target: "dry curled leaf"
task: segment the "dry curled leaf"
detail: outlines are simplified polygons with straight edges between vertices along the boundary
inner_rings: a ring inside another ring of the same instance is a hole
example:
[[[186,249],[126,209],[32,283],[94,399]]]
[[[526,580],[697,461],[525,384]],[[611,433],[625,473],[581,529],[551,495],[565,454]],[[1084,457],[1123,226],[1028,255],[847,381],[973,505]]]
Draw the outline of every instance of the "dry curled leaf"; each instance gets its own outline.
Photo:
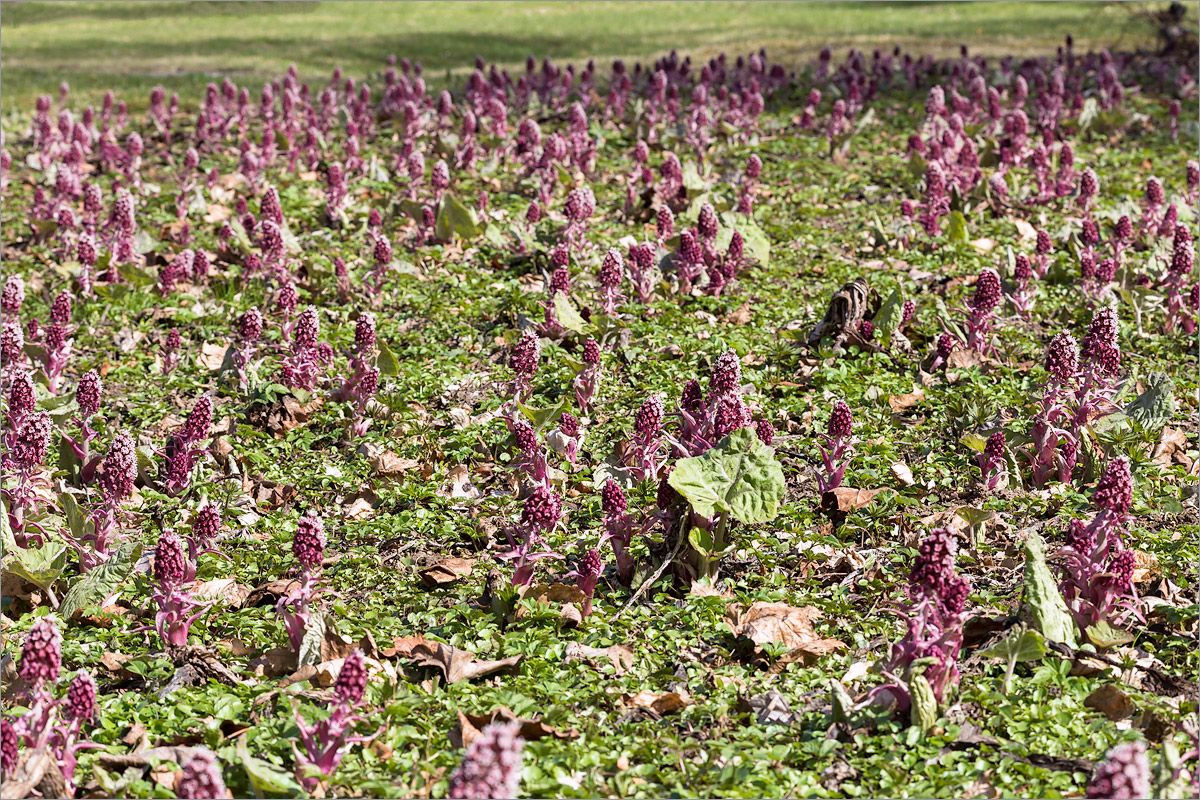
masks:
[[[1127,719],[1133,715],[1134,707],[1130,697],[1116,684],[1109,683],[1101,686],[1091,693],[1084,701],[1084,705],[1105,715],[1109,720],[1116,721]]]
[[[574,661],[581,661],[597,669],[601,668],[607,663],[612,664],[616,675],[620,675],[632,668],[634,661],[634,653],[631,648],[624,644],[613,645],[606,648],[598,648],[585,645],[575,642],[568,642],[563,659],[565,664]]]
[[[901,484],[907,487],[915,485],[915,480],[910,467],[903,461],[891,463],[890,469],[893,475]]]
[[[755,602],[747,608],[732,606],[727,609],[725,621],[736,636],[745,636],[759,646],[775,642],[785,645],[789,651],[782,663],[801,662],[808,663],[845,646],[839,640],[822,638],[817,635],[812,622],[822,614],[819,610],[812,606],[795,607],[782,603]]]
[[[578,738],[579,734],[575,729],[560,730],[547,725],[540,720],[519,718],[507,707],[502,706],[486,714],[469,714],[457,710],[458,725],[450,731],[448,738],[453,748],[467,747],[479,737],[483,729],[492,724],[516,722],[520,727],[519,736],[527,742],[547,738],[566,740]]]
[[[916,405],[925,399],[924,388],[918,387],[913,392],[901,395],[893,395],[888,397],[888,403],[893,412],[900,413]]]
[[[847,513],[870,505],[876,495],[885,489],[880,488],[870,489],[861,489],[850,487],[840,487],[823,494],[821,500],[821,509],[828,511],[838,511]]]
[[[447,480],[437,491],[438,496],[453,499],[458,499],[462,498],[475,499],[482,497],[483,493],[471,483],[469,468],[464,464],[460,464],[451,469],[447,476]]]
[[[632,695],[623,695],[623,702],[632,707],[648,709],[660,715],[672,713],[693,704],[693,700],[686,691],[676,692],[658,693],[647,691],[642,691]]]
[[[475,561],[475,559],[461,558],[444,558],[420,570],[418,574],[426,587],[433,588],[452,584],[463,578],[471,575]]]
[[[207,342],[202,344],[201,349],[201,353],[197,356],[196,361],[197,365],[209,371],[215,371],[221,368],[225,361],[225,357],[229,347],[229,343]]]
[[[498,660],[479,660],[472,652],[438,642],[425,640],[418,636],[419,641],[397,639],[394,644],[394,653],[413,662],[417,667],[433,667],[441,672],[447,684],[452,684],[512,669],[524,658],[521,654]],[[389,650],[383,650],[383,655],[389,656]]]

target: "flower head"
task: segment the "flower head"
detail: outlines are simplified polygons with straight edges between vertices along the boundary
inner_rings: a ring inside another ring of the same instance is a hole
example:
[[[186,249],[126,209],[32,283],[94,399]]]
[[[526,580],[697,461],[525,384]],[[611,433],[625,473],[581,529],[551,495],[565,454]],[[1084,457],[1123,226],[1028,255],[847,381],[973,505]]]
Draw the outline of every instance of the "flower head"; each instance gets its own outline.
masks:
[[[99,410],[102,390],[102,383],[98,372],[93,369],[88,372],[80,379],[76,393],[76,398],[84,417],[93,416]]]
[[[1118,745],[1110,750],[1104,762],[1097,766],[1086,788],[1086,797],[1107,800],[1128,800],[1151,797],[1150,774],[1150,767],[1145,744],[1140,741]]]
[[[1035,250],[1038,255],[1049,255],[1053,250],[1053,243],[1049,233],[1043,230],[1036,231],[1036,246]]]
[[[53,682],[58,679],[61,668],[61,650],[62,636],[55,623],[51,618],[45,617],[35,624],[27,635],[23,644],[18,669],[18,676],[27,684],[35,687],[47,682]]]
[[[589,337],[584,344],[582,352],[583,363],[588,366],[597,366],[600,362],[600,350],[599,345],[595,339]]]
[[[516,722],[490,724],[467,749],[462,762],[450,777],[449,798],[511,798],[516,797],[520,782],[524,741],[519,737],[520,727]]]
[[[376,324],[374,316],[368,313],[363,313],[356,322],[355,331],[355,352],[361,355],[372,352],[376,343]]]
[[[827,426],[827,435],[832,439],[843,439],[849,437],[852,431],[853,420],[850,408],[844,401],[840,400],[834,405]]]
[[[294,345],[297,351],[316,346],[320,328],[320,324],[318,312],[315,306],[308,306],[300,315],[295,326],[294,337]]]
[[[1046,370],[1057,382],[1065,384],[1071,380],[1078,371],[1078,363],[1079,357],[1078,346],[1073,336],[1066,332],[1059,332],[1051,341],[1046,351],[1045,366]]]
[[[333,688],[333,693],[344,702],[352,707],[361,702],[365,691],[367,680],[367,672],[365,662],[365,657],[361,649],[355,649],[345,660]]]
[[[108,502],[115,504],[129,497],[132,493],[137,475],[137,466],[134,441],[124,432],[117,432],[104,459],[98,481],[99,486]]]
[[[674,216],[669,207],[661,206],[657,213],[656,224],[657,236],[660,241],[671,238],[674,234]]]
[[[741,367],[740,360],[734,350],[727,350],[717,357],[713,365],[709,383],[710,391],[718,395],[740,391],[742,382]]]
[[[211,542],[220,531],[221,523],[221,517],[219,509],[212,502],[207,502],[198,509],[192,521],[192,534],[199,541],[204,543]]]
[[[599,275],[599,284],[606,289],[612,289],[620,286],[624,278],[624,262],[619,250],[615,248],[611,248],[603,259]]]
[[[512,346],[509,362],[510,366],[517,375],[527,378],[532,376],[536,372],[540,355],[540,342],[536,333],[531,329],[526,329],[520,338]]]
[[[158,545],[155,556],[153,573],[156,580],[164,587],[175,587],[183,582],[187,574],[185,557],[178,537],[172,531],[165,531],[159,538]]]
[[[239,335],[242,340],[246,342],[252,342],[256,341],[261,337],[263,326],[263,320],[261,312],[255,307],[251,307],[242,316],[239,323]]]
[[[971,304],[972,309],[978,312],[988,312],[994,310],[1001,302],[1001,282],[998,274],[994,269],[984,268],[978,275],[975,291]]]
[[[197,748],[192,756],[182,766],[176,788],[177,797],[187,800],[209,800],[226,797],[228,791],[223,780],[220,763],[212,752],[205,748]]]
[[[211,397],[203,394],[196,402],[185,423],[181,435],[186,442],[198,442],[208,438],[212,424],[213,406]]]
[[[54,427],[48,414],[43,411],[29,416],[23,422],[11,447],[9,455],[22,470],[30,470],[42,463]]]
[[[561,516],[561,499],[555,494],[543,485],[538,484],[526,500],[522,510],[521,520],[524,525],[548,531],[553,529]]]
[[[95,682],[88,670],[81,670],[72,681],[69,686],[64,710],[68,718],[84,721],[89,721],[94,718],[96,710],[97,687]]]
[[[697,225],[697,229],[701,237],[706,240],[714,238],[717,234],[719,225],[716,213],[714,207],[709,203],[704,203],[701,207],[698,218]]]
[[[5,281],[0,297],[0,309],[9,314],[15,315],[19,313],[25,298],[24,283],[20,276],[12,274]]]
[[[5,778],[10,776],[16,768],[19,760],[19,746],[18,737],[13,725],[4,717],[0,722],[0,770]]]
[[[634,428],[638,435],[644,438],[650,438],[656,436],[661,432],[664,415],[663,395],[655,393],[647,397],[641,405],[635,417]]]
[[[307,514],[301,517],[296,532],[293,537],[292,552],[305,570],[314,570],[320,567],[323,560],[325,543],[325,534],[322,521],[315,510],[310,510]]]
[[[1122,515],[1128,512],[1132,502],[1132,477],[1129,459],[1122,456],[1112,460],[1099,481],[1093,495],[1093,504],[1103,509]]]
[[[763,444],[769,446],[773,444],[774,430],[769,420],[765,419],[760,419],[755,426],[756,435]]]
[[[606,516],[616,516],[625,513],[628,508],[627,500],[619,484],[610,478],[603,487],[601,493],[602,508]]]

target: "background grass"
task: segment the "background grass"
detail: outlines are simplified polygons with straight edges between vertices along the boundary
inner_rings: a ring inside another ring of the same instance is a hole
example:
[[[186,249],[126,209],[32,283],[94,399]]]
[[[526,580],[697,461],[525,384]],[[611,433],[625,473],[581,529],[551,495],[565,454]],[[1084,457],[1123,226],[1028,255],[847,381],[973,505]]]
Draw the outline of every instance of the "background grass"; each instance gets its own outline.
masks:
[[[508,66],[519,66],[530,53],[559,60],[651,59],[674,49],[701,57],[767,47],[775,59],[801,64],[827,45],[836,50],[903,45],[921,53],[948,54],[965,41],[978,53],[1019,55],[1052,52],[1069,32],[1081,47],[1137,48],[1154,45],[1154,29],[1133,11],[1155,4],[1079,2],[1037,3],[776,3],[600,2],[554,3],[312,2],[0,2],[2,109],[29,109],[37,93],[54,93],[62,79],[90,100],[113,88],[134,108],[144,107],[150,88],[160,83],[186,100],[197,98],[205,84],[226,75],[249,86],[278,76],[293,62],[304,79],[323,79],[337,65],[356,78],[378,71],[389,52],[423,62],[431,83],[470,69],[475,55]],[[1188,3],[1193,18],[1198,4]]]

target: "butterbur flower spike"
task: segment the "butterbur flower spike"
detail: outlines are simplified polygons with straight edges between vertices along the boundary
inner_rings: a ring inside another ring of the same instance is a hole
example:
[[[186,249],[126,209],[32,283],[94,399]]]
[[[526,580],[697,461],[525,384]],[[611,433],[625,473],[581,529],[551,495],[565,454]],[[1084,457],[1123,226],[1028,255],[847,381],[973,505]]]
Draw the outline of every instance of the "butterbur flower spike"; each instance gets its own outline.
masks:
[[[839,399],[832,410],[823,439],[823,444],[819,446],[824,472],[818,471],[816,477],[819,492],[823,494],[838,488],[841,484],[855,442],[852,435],[853,419],[849,406]]]
[[[296,532],[293,537],[292,551],[300,566],[300,577],[290,584],[287,592],[280,596],[275,609],[282,619],[293,650],[298,653],[316,601],[321,589],[320,570],[324,556],[325,534],[323,522],[315,511],[310,511],[300,518]]]
[[[520,783],[524,742],[519,736],[520,726],[514,722],[492,724],[486,727],[478,738],[468,747],[461,764],[451,775],[448,797],[454,799],[495,799],[516,797]]]
[[[988,438],[984,451],[978,454],[977,461],[989,491],[994,491],[1007,476],[1007,471],[1005,451],[1005,438],[1002,431],[997,431]]]
[[[329,716],[309,726],[296,707],[294,714],[304,752],[293,747],[296,757],[296,774],[304,788],[311,793],[321,784],[318,775],[328,778],[334,772],[354,744],[370,742],[382,732],[382,727],[370,736],[355,735],[354,730],[364,719],[354,711],[363,701],[368,679],[364,653],[356,648],[345,660],[331,693]]]

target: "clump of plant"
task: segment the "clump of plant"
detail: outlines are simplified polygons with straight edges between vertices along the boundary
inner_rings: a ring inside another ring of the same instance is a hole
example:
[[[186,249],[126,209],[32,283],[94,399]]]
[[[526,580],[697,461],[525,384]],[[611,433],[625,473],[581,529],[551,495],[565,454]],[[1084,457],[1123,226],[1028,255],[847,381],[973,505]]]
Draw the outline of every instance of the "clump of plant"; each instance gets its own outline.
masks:
[[[313,509],[300,518],[292,543],[292,552],[300,566],[300,575],[289,584],[288,589],[277,601],[276,610],[283,621],[293,652],[299,653],[303,638],[322,588],[321,569],[324,555],[325,535],[323,522]]]
[[[450,784],[447,797],[461,800],[480,799],[499,799],[516,797],[519,790],[523,756],[524,741],[520,736],[520,725],[515,722],[489,724],[468,747],[461,763],[450,776]]]
[[[307,792],[312,793],[319,787],[323,778],[328,778],[333,773],[354,744],[369,743],[383,731],[382,727],[369,737],[354,734],[356,728],[365,718],[355,711],[363,704],[368,677],[364,653],[357,648],[345,660],[331,693],[328,716],[310,726],[303,718],[297,705],[294,714],[304,752],[292,747],[295,755],[297,777]]]

